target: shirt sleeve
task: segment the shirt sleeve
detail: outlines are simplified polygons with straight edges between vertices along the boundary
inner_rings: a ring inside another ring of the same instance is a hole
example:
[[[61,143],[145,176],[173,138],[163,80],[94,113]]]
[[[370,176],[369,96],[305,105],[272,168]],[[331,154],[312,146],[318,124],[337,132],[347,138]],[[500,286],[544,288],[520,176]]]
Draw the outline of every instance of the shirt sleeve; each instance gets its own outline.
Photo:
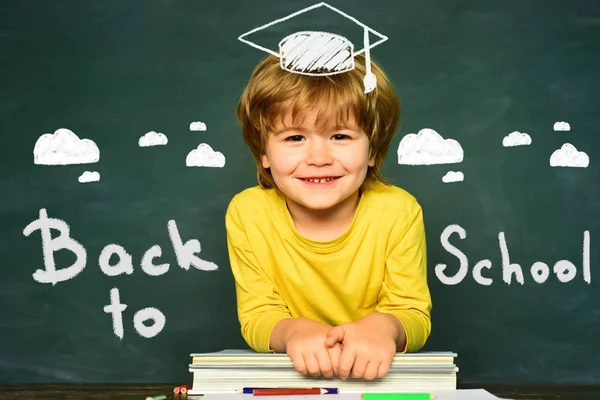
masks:
[[[419,204],[415,201],[412,211],[407,216],[407,224],[402,224],[405,228],[399,240],[392,250],[386,261],[386,270],[376,310],[378,312],[391,314],[397,317],[405,329],[406,337],[406,345],[402,352],[415,352],[421,349],[429,336],[431,329],[430,313],[432,307],[430,294],[427,282],[426,257],[426,244],[422,210]]]
[[[226,214],[226,223],[228,250],[231,268],[234,276],[236,289],[238,317],[241,327],[241,334],[251,348],[258,352],[273,352],[270,348],[269,343],[272,330],[279,321],[291,317],[289,310],[278,292],[276,285],[258,262],[251,249],[244,226],[241,221],[238,209],[232,200]]]

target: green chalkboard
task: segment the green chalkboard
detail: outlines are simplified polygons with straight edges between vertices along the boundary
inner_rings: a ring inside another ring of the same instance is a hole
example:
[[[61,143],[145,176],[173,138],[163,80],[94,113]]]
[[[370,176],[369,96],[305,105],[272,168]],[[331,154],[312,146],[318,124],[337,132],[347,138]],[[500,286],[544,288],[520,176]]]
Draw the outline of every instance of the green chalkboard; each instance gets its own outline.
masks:
[[[226,207],[234,194],[257,183],[252,159],[233,115],[237,100],[253,68],[265,54],[236,39],[244,32],[313,4],[306,1],[61,1],[2,1],[0,16],[0,135],[0,382],[190,382],[189,353],[245,347],[237,321],[233,278],[228,265],[224,219]],[[433,298],[432,333],[425,349],[457,351],[460,383],[600,382],[600,280],[598,242],[600,231],[600,73],[600,4],[592,1],[493,0],[383,1],[336,0],[329,2],[390,38],[372,50],[371,57],[382,66],[396,86],[403,108],[402,120],[383,169],[390,181],[415,195],[423,207],[428,241],[428,277]],[[88,139],[83,164],[47,165],[33,155],[43,135]],[[403,140],[419,140],[436,135],[446,146],[451,163],[397,156]],[[185,159],[211,146],[213,166],[188,166]],[[320,15],[309,19],[317,29],[336,31],[337,24]],[[144,146],[141,137],[166,141],[164,145]],[[350,33],[352,41],[362,39],[360,30]],[[58,274],[47,273],[52,259]]]

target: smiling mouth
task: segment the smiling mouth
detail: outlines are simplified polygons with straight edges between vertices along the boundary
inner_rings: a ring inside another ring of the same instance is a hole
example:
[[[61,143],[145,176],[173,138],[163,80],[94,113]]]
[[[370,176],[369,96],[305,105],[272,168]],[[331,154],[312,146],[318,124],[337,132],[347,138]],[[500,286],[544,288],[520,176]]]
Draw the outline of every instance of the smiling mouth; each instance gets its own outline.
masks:
[[[304,181],[315,183],[326,183],[340,178],[338,177],[328,177],[324,178],[298,178]]]

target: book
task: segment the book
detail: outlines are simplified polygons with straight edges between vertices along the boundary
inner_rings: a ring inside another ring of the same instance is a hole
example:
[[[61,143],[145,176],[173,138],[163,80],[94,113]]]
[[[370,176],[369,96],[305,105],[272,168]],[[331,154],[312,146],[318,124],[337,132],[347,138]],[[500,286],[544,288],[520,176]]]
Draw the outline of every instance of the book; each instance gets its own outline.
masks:
[[[451,352],[431,352],[397,353],[386,376],[369,381],[364,379],[348,378],[348,379],[317,377],[298,373],[288,355],[284,353],[260,353],[244,349],[228,349],[220,351],[207,353],[192,353],[189,370],[193,375],[192,389],[187,393],[192,394],[226,393],[237,393],[244,387],[336,387],[342,393],[401,392],[436,390],[456,390],[458,367],[453,363],[458,354]]]
[[[243,349],[227,349],[222,351],[207,353],[192,353],[191,356],[193,365],[209,366],[236,365],[252,365],[265,366],[269,365],[293,367],[293,363],[286,353],[258,353],[251,350]],[[397,365],[443,365],[452,364],[457,354],[452,352],[417,352],[415,353],[397,353],[392,362],[392,366]]]

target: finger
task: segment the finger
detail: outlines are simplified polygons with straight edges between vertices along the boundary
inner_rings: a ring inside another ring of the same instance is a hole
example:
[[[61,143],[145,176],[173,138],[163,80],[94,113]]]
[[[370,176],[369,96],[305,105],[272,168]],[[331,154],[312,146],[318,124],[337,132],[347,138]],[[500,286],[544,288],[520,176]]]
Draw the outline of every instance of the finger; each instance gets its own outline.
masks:
[[[370,362],[369,362],[365,370],[363,375],[364,379],[368,380],[372,380],[378,377],[379,370],[380,366],[382,363],[378,362],[374,362],[372,361]]]
[[[319,363],[314,353],[312,351],[304,354],[304,362],[306,366],[306,369],[307,373],[313,376],[317,376],[320,375],[320,370]]]
[[[384,377],[386,375],[389,370],[391,366],[391,362],[382,362],[379,366],[378,375],[376,375],[380,378]]]
[[[327,378],[331,378],[333,375],[333,370],[331,360],[329,354],[327,350],[323,349],[322,351],[318,351],[316,355],[317,360],[319,365],[320,374]]]
[[[368,358],[363,355],[364,356],[357,356],[354,361],[354,363],[351,370],[351,376],[354,378],[361,378],[363,377],[367,367],[369,363]]]
[[[349,348],[344,348],[341,352],[339,361],[338,372],[338,376],[343,379],[347,379],[353,367],[355,360],[355,354],[350,346]]]
[[[326,337],[325,344],[328,348],[334,345],[338,342],[342,342],[344,338],[344,330],[342,326],[341,325],[331,329],[328,333]]]
[[[303,356],[301,353],[294,353],[294,355],[290,354],[289,355],[292,360],[294,367],[299,373],[303,375],[307,373],[306,368],[306,367]]]
[[[342,346],[338,343],[337,344],[329,348],[328,349],[329,354],[334,374],[339,376],[339,365],[340,355],[342,350]]]

